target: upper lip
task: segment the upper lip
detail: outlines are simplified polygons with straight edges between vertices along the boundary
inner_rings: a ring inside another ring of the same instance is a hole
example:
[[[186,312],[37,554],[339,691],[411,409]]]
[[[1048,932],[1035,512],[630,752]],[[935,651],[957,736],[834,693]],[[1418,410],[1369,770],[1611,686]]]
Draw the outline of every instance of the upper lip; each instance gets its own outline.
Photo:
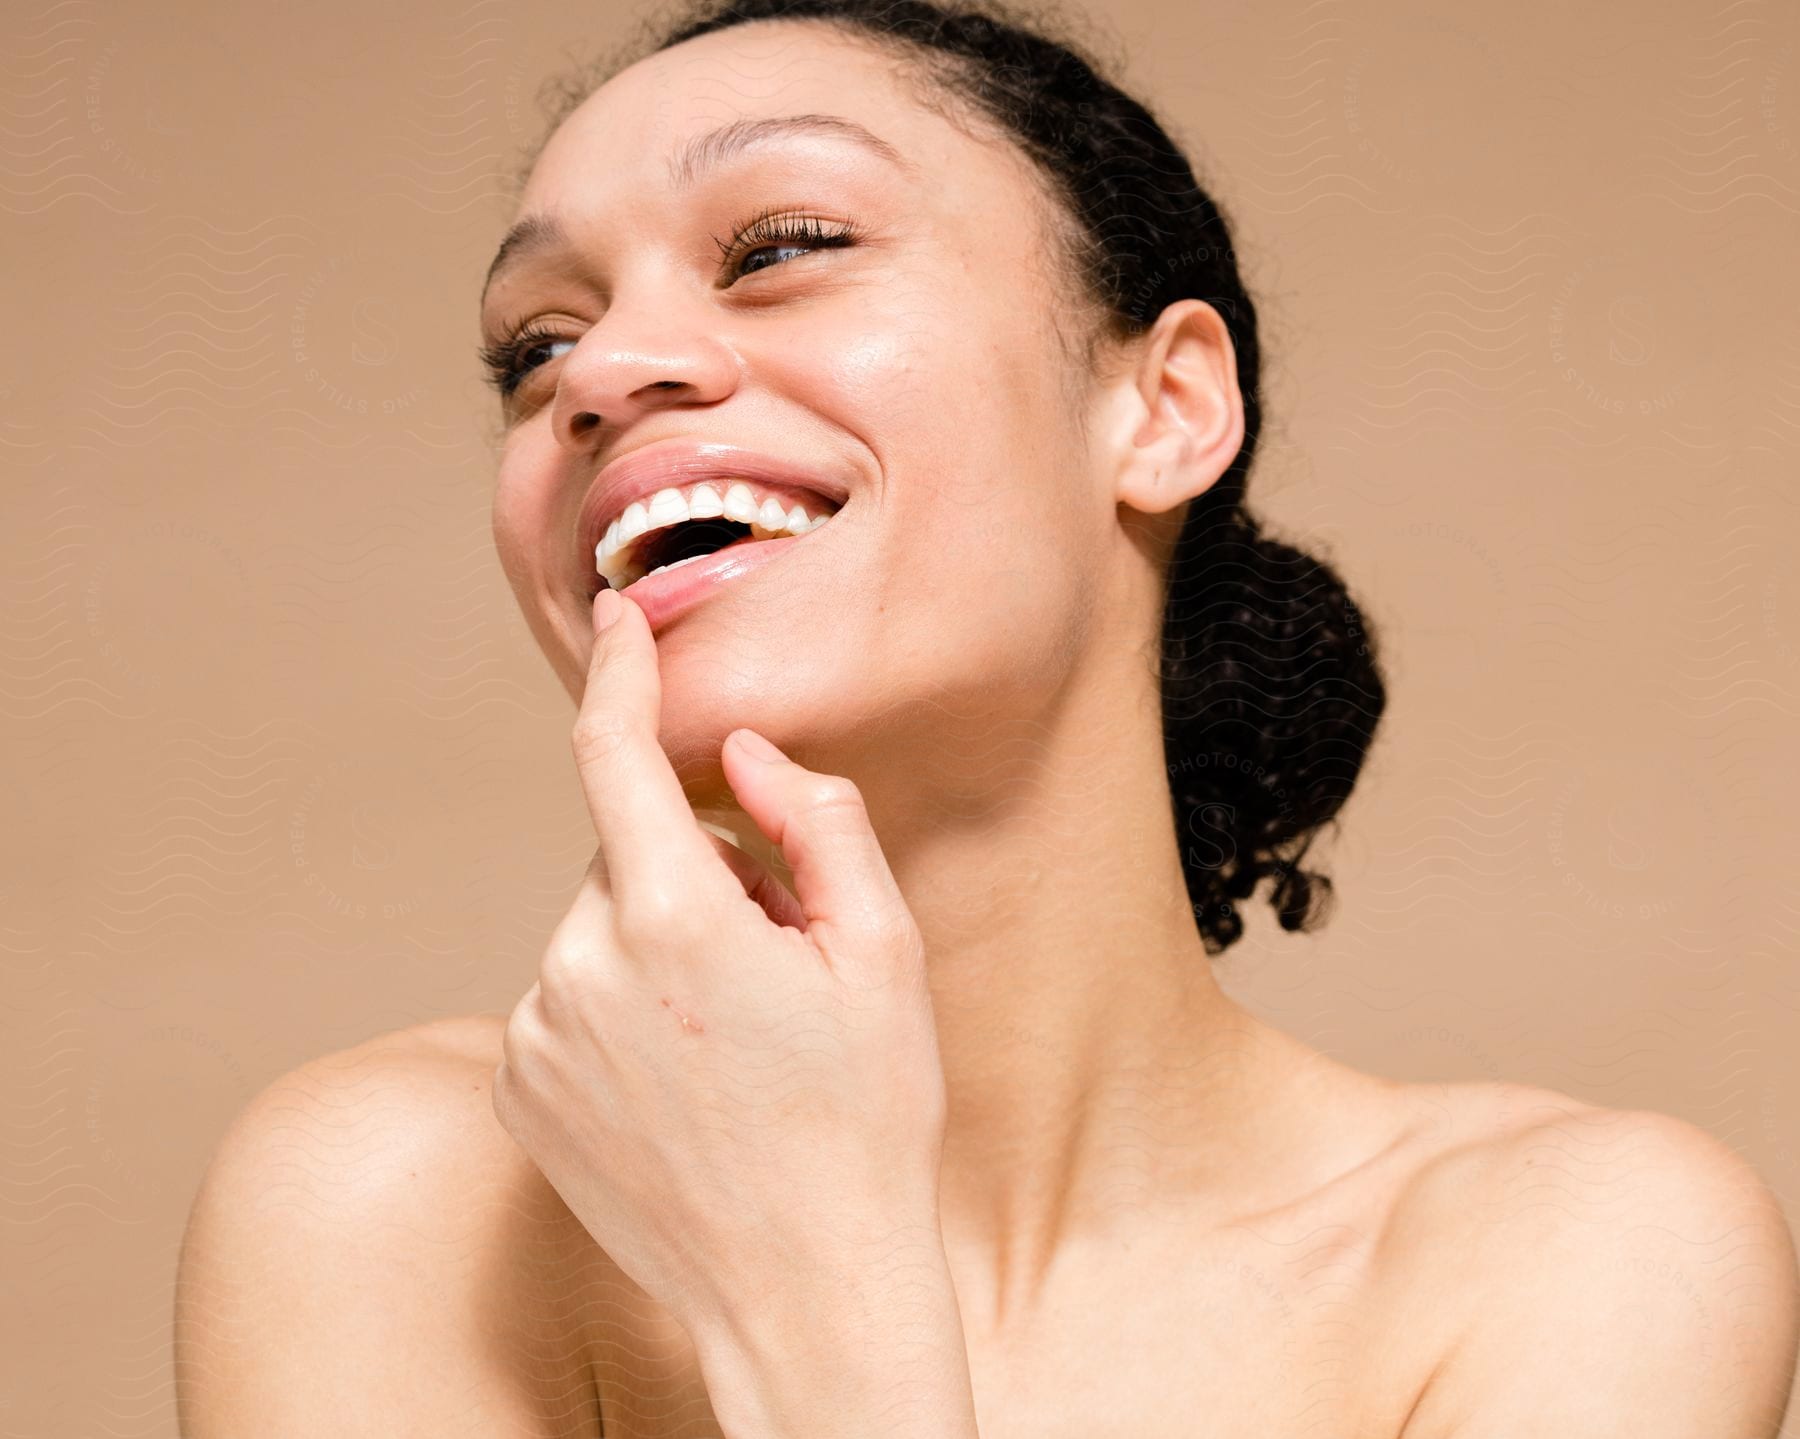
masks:
[[[594,553],[609,524],[633,502],[645,500],[664,487],[680,488],[705,480],[737,479],[788,486],[820,495],[836,512],[849,496],[842,480],[801,462],[782,459],[728,443],[673,439],[642,446],[612,460],[599,471],[580,507],[577,530],[586,579],[594,580]]]

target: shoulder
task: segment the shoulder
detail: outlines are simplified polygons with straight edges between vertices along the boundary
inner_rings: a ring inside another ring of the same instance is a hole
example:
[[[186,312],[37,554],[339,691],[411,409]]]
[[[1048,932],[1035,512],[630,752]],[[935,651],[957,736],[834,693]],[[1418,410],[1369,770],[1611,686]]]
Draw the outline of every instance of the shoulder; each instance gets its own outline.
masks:
[[[383,1034],[306,1062],[268,1084],[239,1112],[216,1147],[192,1207],[181,1249],[176,1302],[176,1367],[184,1434],[222,1433],[255,1415],[263,1432],[304,1432],[330,1417],[308,1406],[357,1394],[374,1433],[389,1412],[459,1424],[476,1417],[507,1434],[547,1403],[570,1403],[570,1335],[543,1327],[578,1227],[558,1197],[493,1116],[490,1086],[505,1020],[481,1014]]]
[[[224,1187],[259,1214],[275,1214],[304,1200],[309,1212],[371,1213],[367,1206],[413,1206],[435,1186],[468,1173],[470,1160],[489,1160],[516,1174],[519,1165],[508,1161],[511,1142],[493,1118],[488,1082],[499,1058],[499,1016],[476,1015],[436,1021],[386,1033],[305,1062],[269,1083],[240,1110],[216,1147],[201,1189],[200,1201]]]
[[[1438,1237],[1431,1249],[1453,1273],[1457,1306],[1443,1352],[1404,1432],[1405,1439],[1473,1439],[1526,1432],[1602,1432],[1629,1422],[1643,1439],[1705,1432],[1772,1435],[1789,1389],[1800,1332],[1800,1285],[1792,1237],[1778,1200],[1738,1152],[1695,1124],[1655,1111],[1608,1109],[1527,1085],[1467,1086],[1460,1101],[1478,1121],[1417,1171],[1403,1204],[1408,1214]]]
[[[1468,1086],[1461,1100],[1469,1116],[1458,1141],[1420,1165],[1411,1182],[1408,1203],[1437,1214],[1464,1254],[1505,1275],[1516,1275],[1523,1259],[1554,1254],[1640,1256],[1655,1248],[1687,1245],[1691,1254],[1721,1243],[1762,1243],[1793,1259],[1792,1241],[1779,1202],[1748,1161],[1704,1128],[1663,1112],[1604,1108],[1551,1090],[1523,1085]]]

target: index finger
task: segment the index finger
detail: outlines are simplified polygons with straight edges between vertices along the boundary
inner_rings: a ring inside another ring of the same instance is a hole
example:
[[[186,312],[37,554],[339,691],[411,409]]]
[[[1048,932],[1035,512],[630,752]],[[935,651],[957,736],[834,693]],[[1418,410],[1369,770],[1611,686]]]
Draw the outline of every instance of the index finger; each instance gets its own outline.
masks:
[[[678,886],[689,894],[708,877],[731,879],[694,815],[658,737],[661,697],[655,645],[647,620],[633,600],[604,589],[596,600],[596,621],[604,617],[600,602],[618,606],[617,620],[596,634],[587,678],[571,740],[586,801],[599,843],[608,894],[617,902],[632,894],[646,896]]]

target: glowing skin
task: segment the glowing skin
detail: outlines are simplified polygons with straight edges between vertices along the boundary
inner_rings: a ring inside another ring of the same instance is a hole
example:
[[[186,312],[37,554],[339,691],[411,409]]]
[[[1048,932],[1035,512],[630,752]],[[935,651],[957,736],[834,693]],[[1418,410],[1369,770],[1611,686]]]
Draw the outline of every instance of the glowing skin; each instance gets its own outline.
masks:
[[[1295,1050],[1218,993],[1188,910],[1167,802],[1153,658],[1161,602],[1157,545],[1172,542],[1179,504],[1221,474],[1243,435],[1232,354],[1216,315],[1197,303],[1174,308],[1151,339],[1103,378],[1071,371],[1046,317],[1063,302],[1048,271],[1037,182],[1008,145],[974,139],[916,105],[870,54],[803,26],[761,24],[702,39],[641,63],[600,89],[551,138],[529,179],[518,213],[558,215],[575,245],[504,268],[485,298],[484,335],[526,319],[569,336],[525,382],[505,440],[493,515],[498,547],[527,619],[572,696],[578,697],[591,639],[585,594],[574,585],[573,517],[597,468],[624,450],[677,436],[728,441],[835,470],[850,488],[845,508],[782,563],[718,593],[661,636],[662,742],[697,807],[724,806],[718,750],[734,725],[755,727],[808,767],[855,778],[927,940],[953,1110],[944,1163],[945,1233],[971,1267],[963,1306],[976,1335],[1029,1308],[1059,1248],[1077,1232],[1118,1222],[1112,1111],[1127,1109],[1169,1183],[1215,1195],[1258,1172],[1274,1187],[1307,1182],[1292,1135],[1271,1127],[1277,1092],[1250,1115],[1237,1086],[1278,1087]],[[733,118],[840,115],[871,129],[913,164],[912,174],[838,138],[790,138],[747,150],[683,193],[670,182],[670,158],[683,142]],[[857,227],[853,246],[766,254],[727,288],[714,240],[765,209]],[[1238,1081],[1230,1091],[1145,1107],[1121,1091],[1173,1095],[1193,1087],[1175,1078],[1227,1046]]]
[[[748,725],[811,770],[853,778],[923,941],[948,1103],[938,1208],[982,1436],[1124,1432],[1152,1439],[1324,1432],[1409,1439],[1773,1433],[1795,1334],[1792,1251],[1778,1206],[1723,1144],[1666,1115],[1608,1111],[1526,1084],[1404,1084],[1356,1072],[1262,1022],[1220,991],[1189,911],[1169,805],[1156,679],[1162,564],[1187,500],[1218,479],[1243,440],[1232,351],[1216,313],[1185,300],[1089,373],[1060,344],[1082,329],[1048,258],[1041,180],[1003,138],[966,134],[918,102],[891,60],[818,24],[740,25],[650,57],[610,80],[557,130],[530,177],[519,215],[559,215],[570,241],[505,267],[484,299],[483,339],[526,319],[566,336],[511,411],[492,514],[500,557],[528,624],[572,699],[582,695],[593,639],[576,514],[597,468],[624,451],[671,438],[729,442],[835,469],[850,497],[830,523],[684,612],[657,637],[661,742],[691,803],[729,822],[720,747],[732,728]],[[209,1175],[184,1255],[179,1348],[188,1434],[319,1433],[321,1394],[386,1435],[404,1413],[421,1433],[593,1434],[590,1379],[613,1433],[665,1434],[675,1413],[705,1428],[708,1402],[684,1334],[609,1268],[483,1103],[506,1016],[486,1014],[380,1037],[271,1085]],[[812,1424],[764,1432],[873,1435],[918,1376],[878,1373],[861,1412],[831,1393],[830,1334],[769,1332],[738,1371]],[[684,145],[731,121],[821,113],[857,121],[905,157],[910,170],[839,139],[793,138],[745,150],[681,190],[670,172]],[[768,253],[729,277],[714,243],[765,211],[857,228],[852,246]],[[886,1292],[857,1334],[930,1329]],[[696,1046],[720,1039],[702,1003],[665,999]],[[1239,954],[1252,959],[1269,922],[1258,897]]]

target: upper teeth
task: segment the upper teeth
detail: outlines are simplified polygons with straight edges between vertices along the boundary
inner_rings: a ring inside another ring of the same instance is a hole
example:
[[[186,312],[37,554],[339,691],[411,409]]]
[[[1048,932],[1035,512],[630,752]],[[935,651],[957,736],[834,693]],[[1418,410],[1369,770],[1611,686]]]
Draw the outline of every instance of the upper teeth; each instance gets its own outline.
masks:
[[[747,483],[736,481],[729,483],[722,497],[714,483],[701,482],[686,489],[664,488],[651,495],[648,505],[634,500],[608,527],[595,549],[596,570],[613,589],[622,588],[645,573],[631,558],[635,542],[647,533],[690,520],[721,517],[750,525],[753,537],[764,540],[779,534],[803,535],[831,518],[828,513],[812,515],[797,503],[786,509],[773,494],[759,499]]]

